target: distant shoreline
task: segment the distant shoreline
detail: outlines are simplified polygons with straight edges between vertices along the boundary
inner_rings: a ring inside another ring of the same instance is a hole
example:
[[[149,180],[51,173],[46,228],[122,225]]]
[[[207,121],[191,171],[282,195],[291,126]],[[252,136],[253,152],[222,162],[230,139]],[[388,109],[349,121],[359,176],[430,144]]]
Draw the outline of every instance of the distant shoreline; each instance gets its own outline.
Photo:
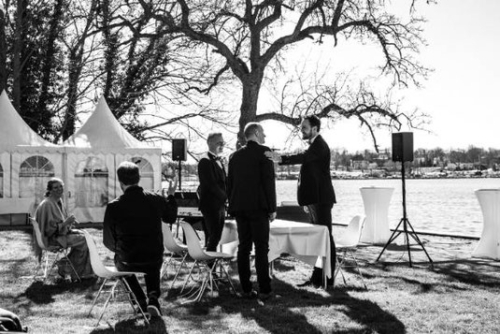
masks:
[[[496,179],[500,179],[500,175],[496,175],[492,176],[479,176],[481,177],[476,176],[472,177],[462,176],[449,176],[441,177],[437,176],[429,177],[421,177],[407,176],[406,179],[417,180],[443,179],[486,179],[491,178]],[[338,177],[332,176],[331,180],[379,180],[396,179],[400,179],[400,176],[378,177],[374,177],[370,176],[366,177],[360,176],[354,176]],[[277,180],[298,180],[298,177],[277,177]]]

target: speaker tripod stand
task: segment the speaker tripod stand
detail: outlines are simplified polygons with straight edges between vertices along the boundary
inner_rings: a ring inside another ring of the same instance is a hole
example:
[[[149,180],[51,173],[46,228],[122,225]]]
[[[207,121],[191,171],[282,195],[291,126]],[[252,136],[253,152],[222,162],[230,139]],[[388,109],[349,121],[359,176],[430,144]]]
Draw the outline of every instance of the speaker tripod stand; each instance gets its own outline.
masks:
[[[409,236],[413,238],[422,249],[424,251],[432,267],[433,262],[426,250],[423,244],[414,230],[410,222],[407,217],[406,204],[406,198],[405,175],[405,163],[403,160],[401,163],[402,185],[402,193],[403,215],[397,226],[394,230],[388,241],[383,248],[376,260],[378,262],[382,255],[389,245],[402,233],[404,233],[404,237],[407,248],[408,255],[409,259],[409,266],[412,267],[412,263],[410,243]],[[403,229],[399,230],[402,225]]]

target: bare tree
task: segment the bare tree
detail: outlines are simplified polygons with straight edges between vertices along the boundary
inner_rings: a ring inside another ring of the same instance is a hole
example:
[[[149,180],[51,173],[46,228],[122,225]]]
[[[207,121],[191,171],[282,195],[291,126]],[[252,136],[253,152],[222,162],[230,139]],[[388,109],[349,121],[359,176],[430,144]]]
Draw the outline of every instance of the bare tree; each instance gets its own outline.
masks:
[[[5,89],[7,81],[7,45],[5,29],[6,24],[6,20],[4,10],[3,3],[0,2],[0,93]]]
[[[239,120],[239,142],[244,143],[242,130],[249,121],[273,119],[290,124],[297,124],[301,118],[273,112],[257,114],[257,105],[261,88],[266,76],[266,70],[276,64],[281,53],[307,39],[312,39],[320,43],[327,37],[333,38],[335,47],[346,40],[370,41],[377,44],[385,60],[382,70],[383,75],[392,75],[395,82],[401,85],[417,84],[427,71],[414,57],[423,42],[421,38],[420,18],[413,16],[408,22],[404,23],[386,10],[387,0],[315,0],[299,1],[293,0],[229,1],[201,0],[191,1],[181,0],[169,1],[138,0],[146,17],[156,19],[163,28],[155,34],[179,34],[198,43],[217,56],[212,85],[198,90],[203,91],[214,86],[221,76],[228,75],[228,70],[241,84],[241,102]],[[340,113],[344,116],[368,113],[378,113],[385,116],[399,117],[393,111],[387,110],[375,103],[360,105],[355,108],[345,108],[335,102],[312,111],[321,116],[333,113]],[[414,0],[409,5],[413,10]]]

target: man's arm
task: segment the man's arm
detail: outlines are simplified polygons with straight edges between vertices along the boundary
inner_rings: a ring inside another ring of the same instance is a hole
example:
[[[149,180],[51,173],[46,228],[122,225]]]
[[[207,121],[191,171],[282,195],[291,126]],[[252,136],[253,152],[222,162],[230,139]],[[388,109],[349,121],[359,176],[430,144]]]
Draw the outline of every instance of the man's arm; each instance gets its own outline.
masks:
[[[173,224],[177,218],[178,210],[178,206],[176,200],[174,196],[177,185],[177,178],[173,178],[175,179],[169,181],[169,187],[167,190],[167,197],[161,199],[163,207],[162,214],[162,220],[169,224]]]
[[[108,205],[105,212],[105,213],[103,225],[103,243],[105,247],[114,252],[115,252],[116,248],[115,233],[115,222],[112,217],[111,213],[112,209],[111,210],[109,203]]]
[[[273,162],[264,155],[261,161],[261,173],[264,191],[266,196],[268,211],[271,214],[276,212],[276,205],[277,207],[276,198],[276,190],[275,175],[274,166]],[[270,151],[268,147],[265,152]]]

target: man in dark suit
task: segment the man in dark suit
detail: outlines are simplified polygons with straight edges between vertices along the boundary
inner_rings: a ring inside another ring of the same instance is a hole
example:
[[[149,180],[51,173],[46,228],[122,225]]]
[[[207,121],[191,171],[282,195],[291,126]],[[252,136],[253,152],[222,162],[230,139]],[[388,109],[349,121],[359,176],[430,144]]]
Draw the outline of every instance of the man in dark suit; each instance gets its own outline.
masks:
[[[303,139],[308,141],[310,146],[305,152],[297,155],[287,156],[282,156],[282,163],[289,164],[301,164],[297,193],[298,203],[301,206],[309,213],[311,223],[325,226],[329,229],[331,250],[331,263],[332,273],[334,272],[336,259],[335,245],[332,234],[332,209],[336,199],[331,180],[330,167],[330,150],[328,145],[319,133],[321,124],[320,120],[315,114],[304,118],[301,124],[301,131]],[[310,280],[299,286],[313,285],[316,286],[321,286],[324,275],[321,268],[315,267]],[[333,276],[327,280],[327,286],[333,286]]]
[[[125,279],[134,293],[142,310],[153,316],[161,316],[161,311],[159,300],[161,294],[160,285],[160,270],[163,260],[163,253],[162,220],[166,223],[172,224],[177,218],[177,205],[173,195],[176,187],[176,181],[170,184],[167,192],[168,198],[146,191],[138,185],[140,180],[139,166],[131,162],[122,162],[117,169],[118,180],[123,193],[120,197],[108,203],[105,213],[103,225],[103,244],[110,250],[115,253],[114,259],[116,268],[120,271],[135,271],[145,273],[145,280],[147,292],[147,297],[142,289],[136,276],[130,276]]]
[[[265,135],[262,126],[258,123],[248,123],[243,132],[248,143],[238,150],[230,157],[228,171],[228,182],[229,212],[236,218],[239,241],[239,246],[237,256],[239,277],[243,292],[243,296],[247,298],[253,298],[258,296],[261,300],[266,300],[273,296],[272,292],[268,261],[270,221],[274,220],[276,216],[276,192],[274,164],[264,153],[272,151],[266,146],[262,145],[265,141]],[[252,242],[255,246],[255,263],[259,290],[259,294],[252,288],[250,264],[250,254],[252,247]]]
[[[221,133],[210,133],[207,139],[208,151],[201,158],[198,164],[199,188],[198,187],[199,201],[199,208],[203,215],[207,243],[206,247],[207,251],[215,251],[220,240],[225,220],[225,203],[227,199],[226,188],[226,174],[220,155],[223,151],[225,143]]]

